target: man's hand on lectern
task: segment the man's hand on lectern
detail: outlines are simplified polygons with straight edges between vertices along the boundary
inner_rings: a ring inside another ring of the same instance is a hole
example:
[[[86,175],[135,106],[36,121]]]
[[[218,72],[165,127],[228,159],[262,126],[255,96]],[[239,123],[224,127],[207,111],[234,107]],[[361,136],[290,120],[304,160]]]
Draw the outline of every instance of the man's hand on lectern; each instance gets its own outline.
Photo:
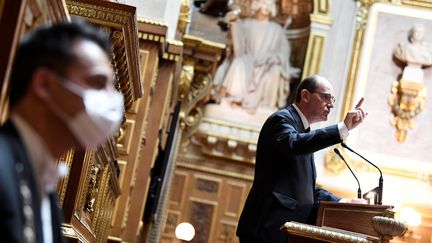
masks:
[[[351,198],[341,198],[343,199],[339,200],[339,203],[348,203],[363,204],[367,204],[367,201],[365,199]]]

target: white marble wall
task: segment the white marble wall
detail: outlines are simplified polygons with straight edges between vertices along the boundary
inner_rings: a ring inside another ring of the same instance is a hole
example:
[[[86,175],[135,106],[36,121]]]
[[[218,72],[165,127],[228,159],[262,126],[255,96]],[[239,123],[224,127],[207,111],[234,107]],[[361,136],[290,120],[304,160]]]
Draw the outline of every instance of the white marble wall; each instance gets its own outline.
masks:
[[[326,124],[330,124],[340,120],[340,110],[342,109],[345,87],[346,78],[350,67],[350,61],[352,50],[352,45],[354,36],[355,24],[355,16],[356,8],[355,1],[339,0],[331,0],[330,12],[333,23],[331,26],[320,24],[312,24],[311,29],[313,31],[324,33],[327,37],[320,69],[320,74],[328,79],[332,84],[334,88],[334,93],[337,100],[335,106],[334,111],[330,113],[328,121]]]
[[[170,39],[174,39],[176,31],[179,14],[181,2],[181,0],[124,0],[124,4],[135,6],[137,9],[137,16],[140,17],[161,21],[168,25],[168,29],[167,38]]]

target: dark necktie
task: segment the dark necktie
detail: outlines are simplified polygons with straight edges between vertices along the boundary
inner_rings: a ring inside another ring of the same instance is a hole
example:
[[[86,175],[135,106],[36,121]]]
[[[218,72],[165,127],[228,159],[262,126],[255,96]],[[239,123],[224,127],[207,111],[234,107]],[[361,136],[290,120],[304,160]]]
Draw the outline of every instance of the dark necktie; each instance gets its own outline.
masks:
[[[310,127],[308,127],[305,131],[306,133],[310,132]]]

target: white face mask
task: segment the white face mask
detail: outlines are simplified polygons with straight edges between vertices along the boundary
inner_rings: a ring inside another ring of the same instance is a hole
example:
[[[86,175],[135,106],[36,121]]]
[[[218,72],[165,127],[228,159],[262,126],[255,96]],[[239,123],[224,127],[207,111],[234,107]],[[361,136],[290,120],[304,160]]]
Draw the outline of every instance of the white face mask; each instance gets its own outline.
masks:
[[[123,103],[124,105],[123,95],[116,91],[112,91],[92,89],[86,89],[72,82],[64,79],[63,86],[69,90],[82,98],[84,103],[85,109],[72,118],[66,118],[65,122],[67,123],[71,131],[83,147],[94,148],[100,145],[116,133],[119,129],[122,119],[124,110]]]

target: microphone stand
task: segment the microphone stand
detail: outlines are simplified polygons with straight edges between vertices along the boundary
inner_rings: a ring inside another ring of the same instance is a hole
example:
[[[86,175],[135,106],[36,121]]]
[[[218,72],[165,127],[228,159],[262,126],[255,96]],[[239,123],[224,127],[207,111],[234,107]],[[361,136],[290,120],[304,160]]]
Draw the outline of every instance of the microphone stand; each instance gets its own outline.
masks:
[[[362,195],[360,184],[358,179],[346,161],[337,148],[334,148],[334,152],[338,155],[347,166],[350,171],[356,180],[358,184],[358,188],[357,197],[359,199],[361,199],[361,195]]]
[[[346,145],[345,143],[341,142],[342,147],[343,147],[354,153],[373,166],[380,172],[379,184],[378,187],[377,187],[370,191],[365,193],[363,196],[364,199],[370,200],[371,199],[367,197],[370,192],[371,192],[375,193],[374,200],[375,204],[380,205],[382,205],[383,187],[383,179],[382,172],[377,166],[361,155]]]

